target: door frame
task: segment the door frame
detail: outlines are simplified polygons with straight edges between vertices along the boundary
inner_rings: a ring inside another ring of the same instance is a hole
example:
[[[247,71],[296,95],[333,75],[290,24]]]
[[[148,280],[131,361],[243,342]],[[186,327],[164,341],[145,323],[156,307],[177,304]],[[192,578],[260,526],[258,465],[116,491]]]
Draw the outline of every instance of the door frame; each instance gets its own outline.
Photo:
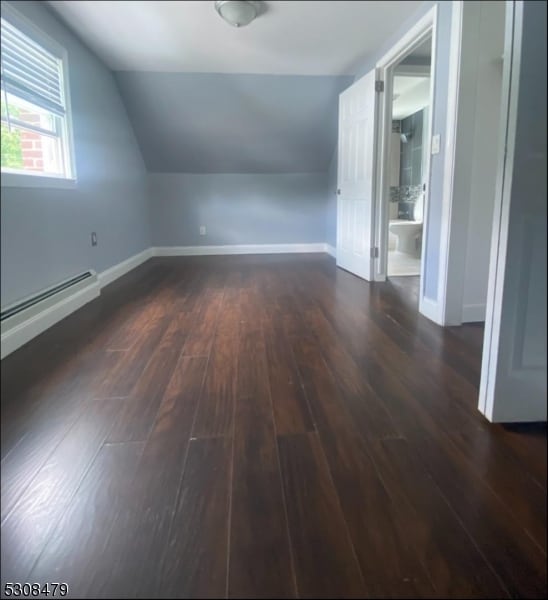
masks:
[[[478,405],[478,409],[488,420],[493,421],[493,414],[500,332],[505,263],[507,244],[516,130],[517,118],[517,102],[521,56],[521,22],[517,23],[519,27],[514,27],[516,16],[514,3],[507,1],[504,52],[507,58],[503,63],[503,73],[500,121],[500,144],[498,150],[498,165],[491,246],[486,314],[482,355],[482,363]],[[517,18],[521,18],[521,10]]]
[[[538,414],[531,415],[530,410],[521,403],[514,402],[514,397],[508,394],[496,381],[499,370],[503,371],[509,367],[506,361],[510,362],[501,349],[501,328],[503,324],[503,300],[506,275],[506,260],[508,245],[510,222],[510,212],[513,193],[512,186],[517,127],[523,33],[523,2],[506,0],[506,16],[501,110],[500,121],[500,141],[498,152],[498,164],[488,286],[480,384],[479,391],[478,410],[490,421],[516,422],[538,420],[546,420],[546,413],[539,419]],[[498,410],[494,407],[497,400]]]
[[[385,86],[379,104],[377,148],[379,157],[376,175],[378,193],[375,200],[374,244],[378,251],[378,258],[374,263],[374,281],[385,281],[387,274],[389,209],[389,181],[390,139],[392,116],[393,77],[395,68],[402,59],[431,36],[432,40],[432,49],[430,71],[430,90],[429,107],[427,123],[428,133],[427,139],[431,142],[433,130],[435,78],[437,5],[435,5],[407,31],[405,35],[376,63],[378,78]],[[425,261],[428,233],[428,217],[430,198],[430,183],[431,153],[428,147],[426,168],[427,182],[424,198],[420,276],[419,311],[432,319],[427,303],[432,301],[424,298]]]

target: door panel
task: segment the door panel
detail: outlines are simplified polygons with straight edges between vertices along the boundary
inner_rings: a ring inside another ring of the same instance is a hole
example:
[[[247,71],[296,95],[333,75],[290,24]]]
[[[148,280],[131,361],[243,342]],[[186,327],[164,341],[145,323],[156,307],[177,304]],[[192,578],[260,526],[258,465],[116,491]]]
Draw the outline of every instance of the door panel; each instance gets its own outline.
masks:
[[[338,189],[337,265],[367,280],[373,279],[371,249],[373,237],[374,212],[374,156],[376,111],[375,72],[374,69],[342,93],[339,100]]]
[[[495,220],[493,233],[479,408],[489,420],[498,422],[543,421],[547,420],[547,343],[546,339],[547,317],[547,245],[546,112],[546,74],[547,70],[546,39],[546,3],[513,3],[508,4],[505,53],[512,60],[505,63],[503,85],[503,125],[505,148],[501,148],[501,165],[495,200]]]

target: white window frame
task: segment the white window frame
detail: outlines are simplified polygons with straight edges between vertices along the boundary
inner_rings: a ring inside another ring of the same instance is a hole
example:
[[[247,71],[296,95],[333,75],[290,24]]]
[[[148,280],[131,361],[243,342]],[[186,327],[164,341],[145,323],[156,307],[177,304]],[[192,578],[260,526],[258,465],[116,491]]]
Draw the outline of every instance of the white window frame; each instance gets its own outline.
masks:
[[[65,110],[63,140],[63,149],[66,168],[66,176],[50,175],[43,173],[36,174],[7,171],[1,171],[1,187],[55,188],[59,189],[74,188],[77,182],[74,151],[74,142],[69,80],[68,55],[66,49],[59,44],[6,2],[2,1],[1,6],[2,17],[21,32],[60,60],[62,65],[61,74],[61,83],[63,91],[65,104]]]

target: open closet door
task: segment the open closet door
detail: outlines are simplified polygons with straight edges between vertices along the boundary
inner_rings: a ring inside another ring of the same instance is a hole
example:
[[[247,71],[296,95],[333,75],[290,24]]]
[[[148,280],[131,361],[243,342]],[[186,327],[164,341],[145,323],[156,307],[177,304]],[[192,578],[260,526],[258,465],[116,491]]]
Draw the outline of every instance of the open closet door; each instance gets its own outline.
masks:
[[[376,110],[377,96],[375,88],[376,73],[372,70],[339,95],[338,174],[337,233],[337,266],[367,280],[373,280],[373,264],[375,253],[373,248],[374,230],[374,197]]]

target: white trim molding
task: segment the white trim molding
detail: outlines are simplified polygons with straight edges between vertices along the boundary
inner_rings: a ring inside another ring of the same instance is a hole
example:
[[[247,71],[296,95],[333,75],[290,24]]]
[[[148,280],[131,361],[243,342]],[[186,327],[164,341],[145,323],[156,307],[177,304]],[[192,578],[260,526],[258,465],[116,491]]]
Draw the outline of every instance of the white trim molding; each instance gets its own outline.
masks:
[[[34,314],[28,309],[31,316],[1,334],[0,357],[2,359],[77,310],[100,295],[100,284],[96,277],[93,282],[67,296],[60,299],[52,305]]]
[[[95,277],[93,282],[80,289],[60,298],[53,304],[47,306],[38,312],[29,312],[29,316],[19,323],[1,334],[0,355],[1,359],[10,354],[63,319],[100,295],[102,289],[106,286],[152,257],[153,249],[149,248],[101,272]]]
[[[485,321],[486,313],[486,303],[480,304],[464,304],[462,311],[462,323],[466,323],[481,322]]]
[[[19,173],[3,171],[0,178],[0,183],[1,187],[41,188],[56,189],[73,189],[77,188],[77,180],[73,178],[56,177],[44,175],[34,175],[27,173]]]
[[[419,300],[419,311],[422,315],[439,325],[443,325],[440,307],[439,303],[425,296],[421,296]]]
[[[175,246],[153,247],[153,256],[192,256],[215,255],[256,254],[306,253],[323,253],[328,252],[328,245],[324,243],[307,243],[303,244],[272,244],[238,245],[192,246]]]
[[[498,367],[506,261],[510,212],[511,188],[513,176],[516,131],[517,127],[517,105],[521,64],[522,26],[522,4],[516,12],[517,4],[507,0],[504,45],[504,50],[501,111],[499,139],[503,141],[498,147],[498,165],[490,255],[488,287],[478,406],[479,411],[491,422],[494,418],[495,391]]]
[[[337,252],[336,247],[333,246],[329,244],[325,244],[326,248],[325,251],[331,256],[335,258],[336,258],[337,254]]]
[[[455,243],[454,236],[451,240],[451,229],[457,130],[458,102],[462,34],[463,2],[460,0],[452,3],[452,10],[450,40],[451,39],[448,74],[448,91],[444,171],[442,201],[441,231],[440,235],[438,280],[437,299],[440,306],[441,318],[441,325],[455,325],[460,324],[452,308],[451,301],[453,297],[449,294],[449,312],[448,309],[448,296],[449,274],[452,267],[451,258],[456,259],[454,255],[450,257],[450,250],[451,242]],[[463,283],[461,278],[455,285],[458,296]],[[462,290],[459,299],[462,307]]]
[[[101,289],[148,260],[153,256],[153,248],[149,248],[103,271],[98,276]]]

